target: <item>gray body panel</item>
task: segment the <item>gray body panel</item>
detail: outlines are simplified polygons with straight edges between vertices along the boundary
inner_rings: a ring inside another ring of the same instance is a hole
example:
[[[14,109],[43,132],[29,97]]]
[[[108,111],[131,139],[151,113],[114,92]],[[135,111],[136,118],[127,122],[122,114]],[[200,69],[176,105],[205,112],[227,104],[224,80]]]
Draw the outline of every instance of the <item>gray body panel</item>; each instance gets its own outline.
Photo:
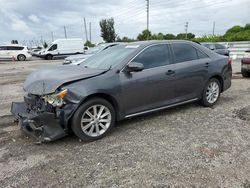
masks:
[[[228,58],[220,55],[198,44],[187,41],[151,41],[147,42],[137,42],[132,44],[139,46],[134,52],[128,56],[117,66],[109,70],[88,69],[77,66],[59,66],[52,69],[47,69],[32,73],[27,79],[23,88],[28,92],[39,96],[54,92],[60,89],[68,89],[68,94],[65,99],[66,105],[61,108],[59,113],[57,113],[61,126],[67,131],[70,119],[79,106],[85,102],[90,97],[96,96],[105,98],[114,106],[116,113],[116,119],[119,120],[136,115],[185,103],[201,99],[203,90],[206,84],[210,78],[215,77],[221,81],[222,87],[222,92],[229,88],[231,84],[232,69],[230,64],[228,64]],[[171,49],[171,63],[166,65],[143,70],[139,72],[130,72],[126,71],[126,67],[136,55],[146,48],[156,44],[169,44],[171,48],[172,43],[186,43],[191,45],[195,48],[206,54],[209,58],[205,58],[186,62],[176,63]],[[172,75],[168,73],[172,71]]]

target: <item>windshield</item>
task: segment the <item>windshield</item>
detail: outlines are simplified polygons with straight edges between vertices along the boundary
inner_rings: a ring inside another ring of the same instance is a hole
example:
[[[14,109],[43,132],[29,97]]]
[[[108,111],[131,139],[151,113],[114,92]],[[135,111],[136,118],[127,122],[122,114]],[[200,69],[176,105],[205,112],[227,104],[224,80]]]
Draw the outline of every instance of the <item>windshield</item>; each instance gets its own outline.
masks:
[[[79,65],[82,66],[90,68],[103,69],[107,69],[112,68],[120,63],[128,56],[134,52],[138,46],[132,45],[126,46],[128,45],[118,45],[120,46],[116,46],[103,51],[87,59],[82,63]]]
[[[95,47],[91,48],[84,53],[86,54],[93,54],[97,53],[102,50],[107,46],[106,44],[102,44],[100,45],[99,45]]]

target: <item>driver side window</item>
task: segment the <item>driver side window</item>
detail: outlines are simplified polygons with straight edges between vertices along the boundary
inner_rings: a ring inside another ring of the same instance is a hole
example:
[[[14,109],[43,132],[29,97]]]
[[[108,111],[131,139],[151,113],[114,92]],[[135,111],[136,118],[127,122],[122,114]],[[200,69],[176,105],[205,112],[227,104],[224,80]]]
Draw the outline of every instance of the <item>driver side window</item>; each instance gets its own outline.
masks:
[[[134,62],[141,63],[144,65],[144,69],[147,69],[162,66],[170,64],[170,56],[168,46],[165,44],[162,44],[153,46],[147,48],[138,55],[133,61]]]
[[[55,44],[51,46],[48,51],[53,51],[57,49],[57,44]]]

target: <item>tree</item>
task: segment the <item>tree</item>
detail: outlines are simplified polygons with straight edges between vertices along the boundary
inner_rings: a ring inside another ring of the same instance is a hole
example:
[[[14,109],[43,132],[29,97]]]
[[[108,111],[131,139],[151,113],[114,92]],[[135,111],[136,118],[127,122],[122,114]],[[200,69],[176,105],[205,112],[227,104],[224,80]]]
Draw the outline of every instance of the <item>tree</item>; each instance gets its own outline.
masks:
[[[142,33],[140,33],[137,37],[137,38],[139,41],[150,40],[152,36],[151,32],[148,30],[143,30]]]
[[[45,48],[49,47],[48,46],[48,45],[45,41],[43,44],[44,49]]]
[[[84,46],[90,47],[90,48],[95,46],[96,45],[92,44],[89,40],[85,42]]]
[[[114,19],[112,18],[108,19],[102,19],[99,23],[99,24],[101,28],[101,36],[105,42],[114,42],[116,38],[116,35],[114,25]]]
[[[12,39],[11,44],[18,44],[18,41],[17,40],[13,40]]]
[[[168,40],[175,39],[177,37],[175,35],[171,34],[166,34],[164,37],[164,39]]]
[[[178,39],[190,39],[188,40],[195,38],[195,35],[192,33],[187,33],[187,38],[186,38],[186,34],[184,33],[181,33],[177,34],[176,38]]]

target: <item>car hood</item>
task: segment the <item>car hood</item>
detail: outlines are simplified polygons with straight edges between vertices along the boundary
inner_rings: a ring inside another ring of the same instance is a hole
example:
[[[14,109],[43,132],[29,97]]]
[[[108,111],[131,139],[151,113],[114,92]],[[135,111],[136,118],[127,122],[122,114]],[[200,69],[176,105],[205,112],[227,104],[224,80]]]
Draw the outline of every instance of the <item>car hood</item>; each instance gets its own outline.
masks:
[[[107,71],[108,70],[99,69],[95,69],[85,68],[81,66],[71,65],[73,66],[64,66],[60,65],[62,66],[57,66],[44,69],[36,71],[30,74],[27,78],[24,84],[24,90],[29,93],[36,95],[43,95],[53,93],[60,86],[66,83],[78,80],[85,79],[92,77],[97,76]]]

